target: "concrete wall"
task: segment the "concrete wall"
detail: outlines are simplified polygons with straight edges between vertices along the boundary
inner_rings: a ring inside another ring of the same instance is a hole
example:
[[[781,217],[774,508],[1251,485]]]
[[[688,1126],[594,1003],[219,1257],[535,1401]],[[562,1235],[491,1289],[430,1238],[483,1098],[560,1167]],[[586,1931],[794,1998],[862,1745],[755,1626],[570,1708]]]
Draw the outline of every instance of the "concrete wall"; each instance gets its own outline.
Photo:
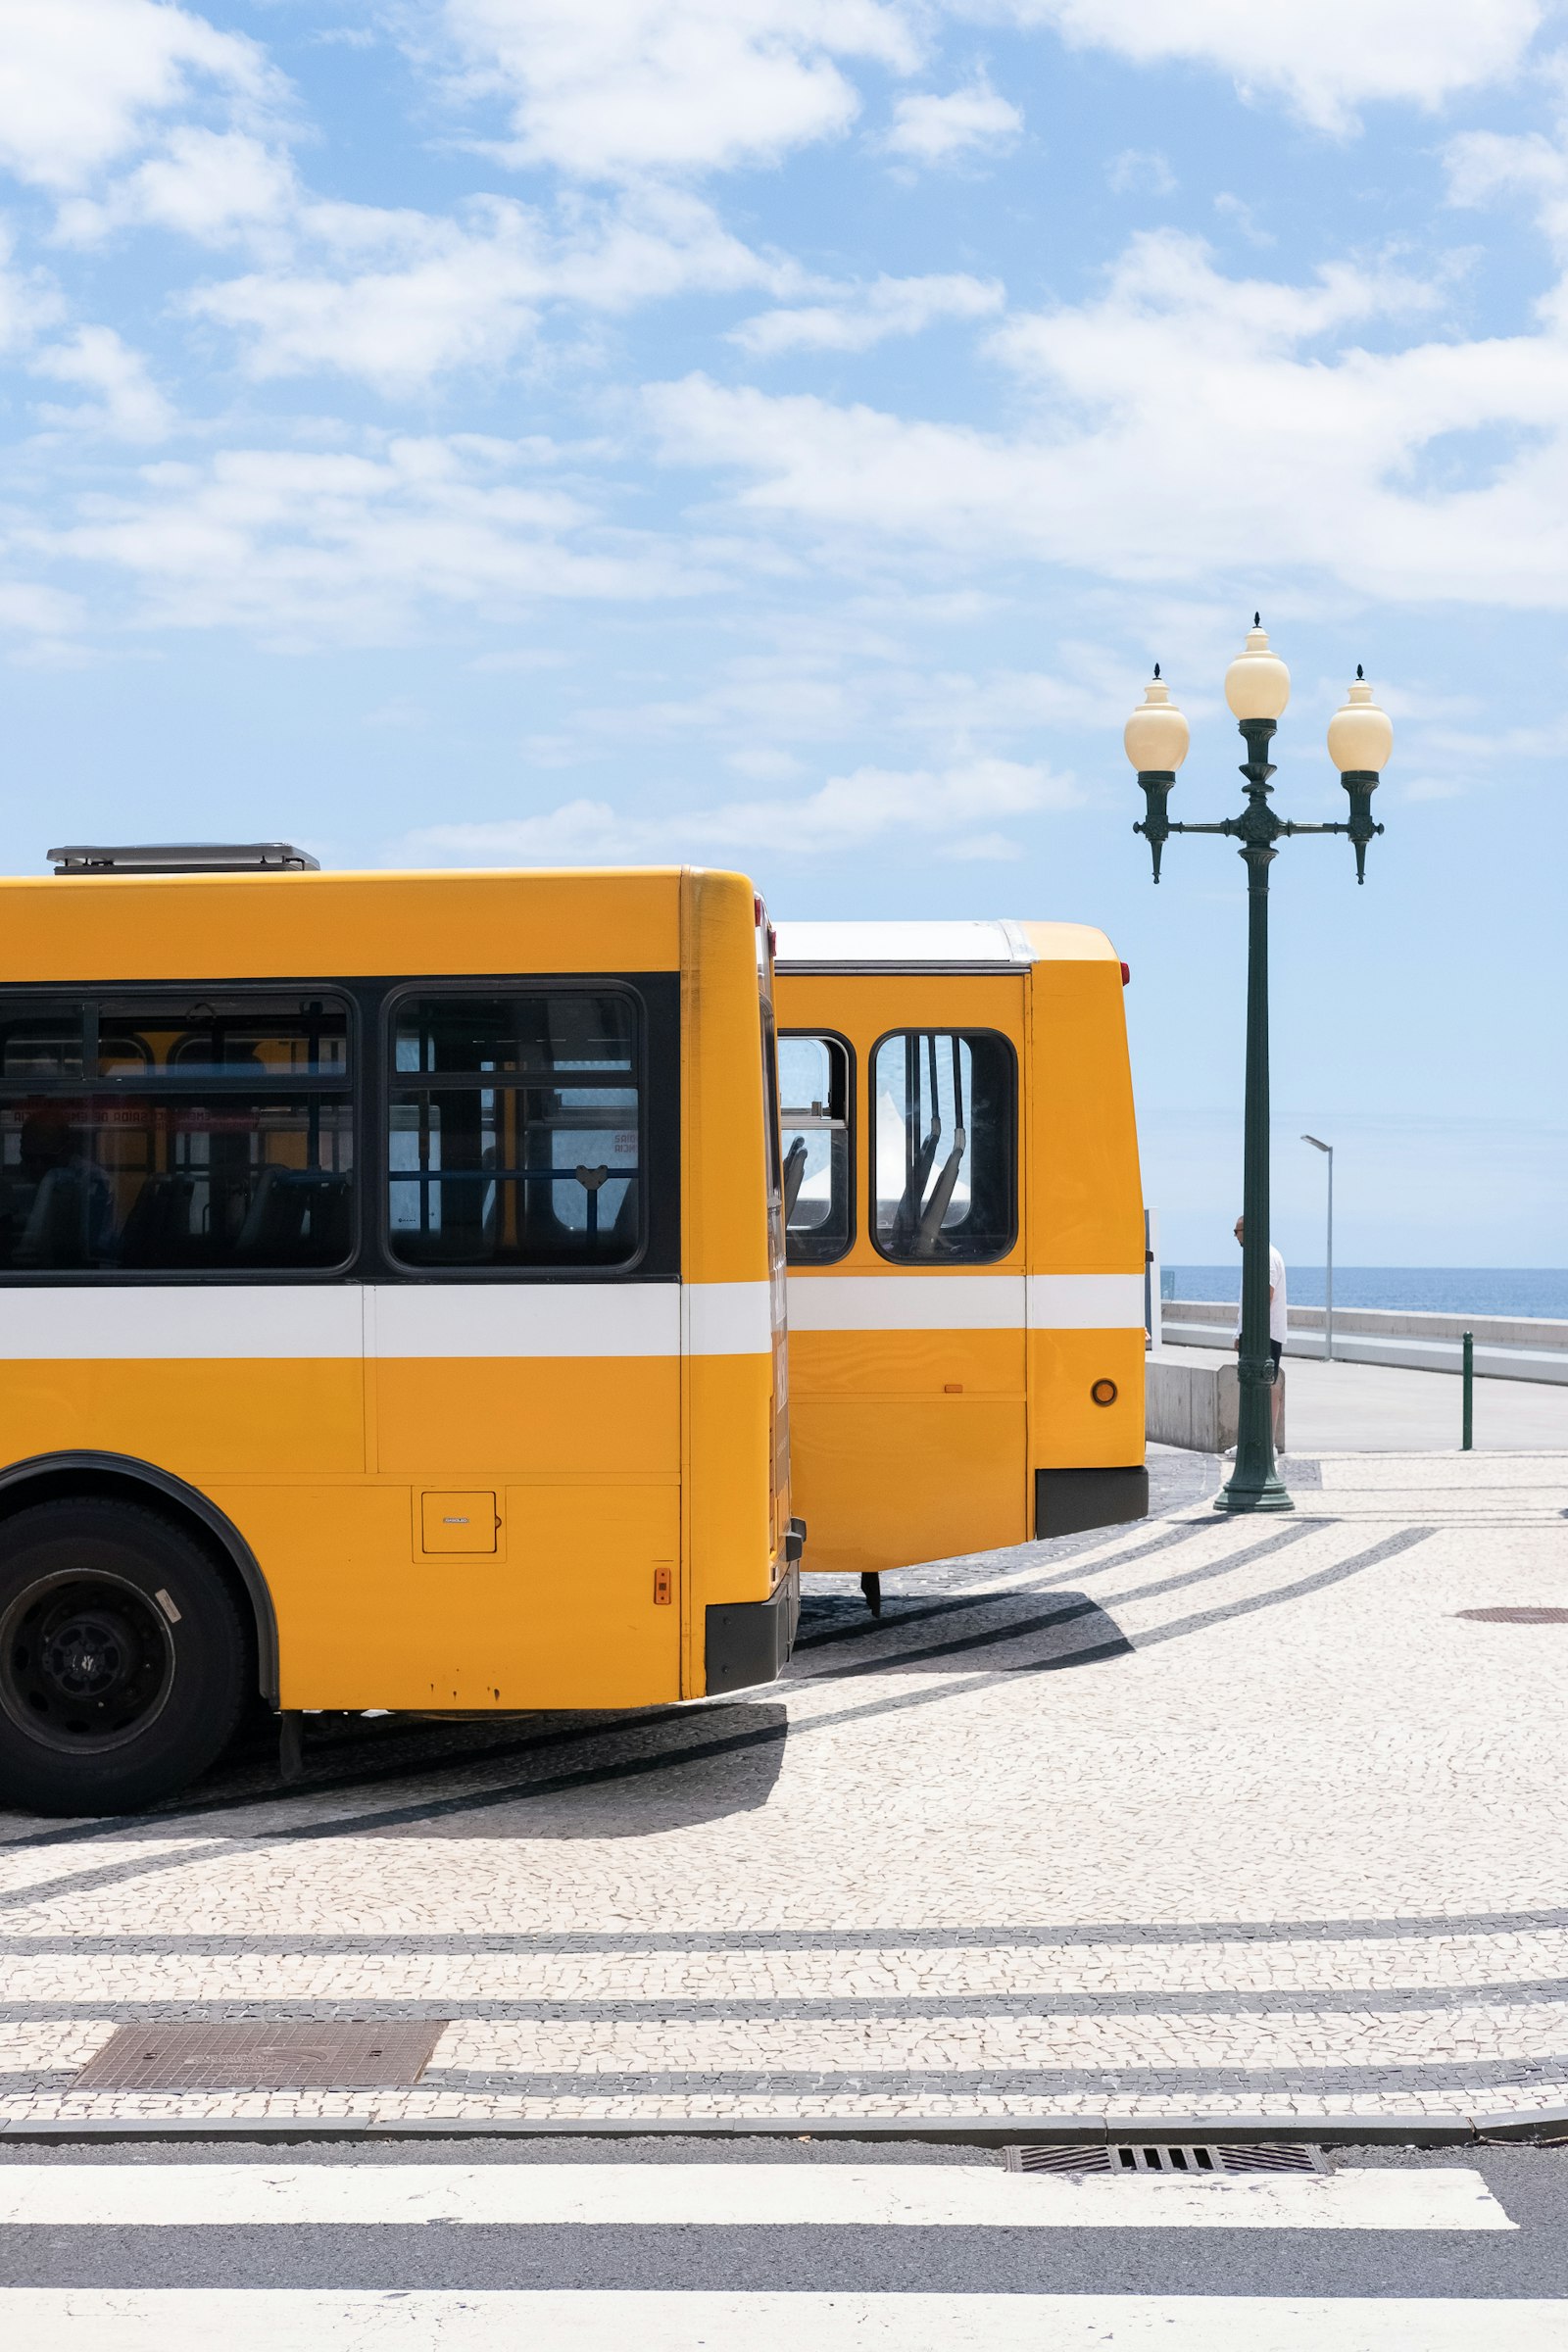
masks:
[[[1225,1452],[1237,1445],[1239,1377],[1235,1359],[1205,1360],[1187,1349],[1154,1348],[1146,1357],[1146,1396],[1147,1436],[1152,1442],[1204,1452]],[[1279,1446],[1284,1451],[1284,1425],[1282,1420]]]
[[[1568,1349],[1568,1322],[1544,1318],[1469,1316],[1407,1310],[1371,1310],[1336,1307],[1334,1317],[1336,1340],[1342,1332],[1372,1337],[1404,1337],[1457,1342],[1468,1329],[1477,1343],[1539,1349]],[[1163,1301],[1163,1321],[1234,1325],[1234,1306],[1227,1301]],[[1288,1316],[1290,1332],[1322,1332],[1326,1320],[1323,1307],[1291,1306]]]
[[[1334,1317],[1334,1352],[1338,1360],[1452,1373],[1461,1370],[1460,1337],[1467,1328],[1474,1334],[1476,1375],[1568,1386],[1568,1323],[1549,1319],[1466,1317],[1433,1313],[1337,1308]],[[1165,1301],[1162,1306],[1165,1345],[1191,1348],[1231,1349],[1236,1309],[1226,1301]],[[1325,1311],[1315,1307],[1290,1308],[1287,1355],[1323,1356]]]

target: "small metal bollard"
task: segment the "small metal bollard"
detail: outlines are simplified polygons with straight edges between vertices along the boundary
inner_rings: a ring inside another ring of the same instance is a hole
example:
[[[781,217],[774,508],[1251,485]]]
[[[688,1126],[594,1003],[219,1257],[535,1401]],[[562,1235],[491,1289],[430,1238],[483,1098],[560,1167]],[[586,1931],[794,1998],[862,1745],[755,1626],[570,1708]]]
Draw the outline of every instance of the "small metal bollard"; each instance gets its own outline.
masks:
[[[1473,1334],[1466,1330],[1462,1335],[1462,1426],[1461,1450],[1473,1450],[1473,1364],[1474,1347]]]

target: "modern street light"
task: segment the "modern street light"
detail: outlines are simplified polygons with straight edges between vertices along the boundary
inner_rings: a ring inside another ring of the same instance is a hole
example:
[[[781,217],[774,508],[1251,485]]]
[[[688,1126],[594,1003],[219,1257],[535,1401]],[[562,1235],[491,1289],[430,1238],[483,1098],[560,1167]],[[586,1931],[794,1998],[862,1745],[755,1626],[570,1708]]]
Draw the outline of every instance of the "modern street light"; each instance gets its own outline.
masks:
[[[1327,1155],[1327,1235],[1325,1279],[1325,1361],[1333,1361],[1333,1192],[1334,1147],[1309,1134],[1303,1134],[1300,1139]]]
[[[1235,1470],[1214,1506],[1228,1512],[1284,1511],[1295,1507],[1275,1465],[1271,1411],[1274,1369],[1269,1348],[1269,1240],[1268,872],[1279,837],[1299,834],[1347,834],[1354,848],[1358,882],[1363,882],[1366,845],[1385,829],[1370,818],[1371,796],[1392,749],[1392,723],[1376,704],[1360,670],[1328,729],[1329,751],[1350,800],[1349,821],[1314,825],[1280,819],[1270,804],[1269,746],[1290,695],[1290,674],[1255,616],[1244,649],[1225,672],[1225,696],[1247,746],[1245,812],[1217,823],[1170,823],[1166,805],[1191,739],[1187,720],[1171,702],[1157,665],[1144,701],[1127,721],[1124,742],[1145,796],[1147,816],[1134,827],[1150,841],[1156,885],[1164,843],[1171,833],[1209,833],[1239,839],[1249,877],[1249,959],[1244,1139],[1244,1248],[1238,1440]]]

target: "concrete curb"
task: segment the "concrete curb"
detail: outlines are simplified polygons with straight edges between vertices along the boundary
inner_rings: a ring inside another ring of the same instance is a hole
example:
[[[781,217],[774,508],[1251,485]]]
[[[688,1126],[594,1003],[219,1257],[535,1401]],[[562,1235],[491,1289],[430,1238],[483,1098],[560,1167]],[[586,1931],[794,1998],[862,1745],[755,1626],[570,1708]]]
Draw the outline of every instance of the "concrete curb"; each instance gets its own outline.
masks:
[[[372,2117],[244,2119],[45,2119],[0,2123],[0,2144],[92,2141],[107,2144],[225,2140],[275,2143],[562,2138],[588,2139],[670,2138],[893,2141],[1001,2148],[1020,2144],[1303,2142],[1318,2145],[1460,2146],[1504,2140],[1556,2142],[1568,2137],[1568,2107],[1441,2119],[1306,2119],[1296,2113],[1251,2118],[1189,2116],[1007,2119],[879,2120],[847,2118],[623,2119],[376,2119]]]

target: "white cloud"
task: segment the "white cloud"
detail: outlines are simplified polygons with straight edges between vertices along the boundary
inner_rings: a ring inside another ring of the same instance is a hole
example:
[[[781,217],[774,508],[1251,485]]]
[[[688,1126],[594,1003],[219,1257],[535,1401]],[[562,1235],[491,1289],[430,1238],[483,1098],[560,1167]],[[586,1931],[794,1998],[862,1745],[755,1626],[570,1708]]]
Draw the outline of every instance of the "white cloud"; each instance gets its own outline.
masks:
[[[446,0],[446,24],[466,67],[469,94],[502,98],[510,110],[513,160],[590,178],[719,169],[772,160],[803,144],[842,133],[857,117],[860,100],[837,61],[864,58],[903,73],[919,61],[909,11],[895,0]]]
[[[800,797],[728,802],[711,808],[648,816],[630,815],[602,801],[578,798],[541,815],[485,824],[457,824],[420,828],[398,846],[399,858],[478,863],[612,862],[772,855],[808,860],[882,845],[886,852],[926,851],[937,844],[946,858],[1008,858],[1018,854],[1017,844],[995,829],[995,822],[1076,807],[1082,797],[1072,779],[1041,765],[979,758],[941,771],[861,767]]]
[[[681,191],[645,189],[610,205],[571,207],[559,226],[514,201],[476,200],[466,220],[342,204],[306,204],[297,215],[297,244],[287,261],[187,296],[188,310],[244,336],[249,372],[261,378],[330,369],[396,393],[459,367],[503,365],[535,330],[543,311],[558,304],[612,315],[677,293],[793,288],[800,276],[789,265],[758,254],[725,231],[708,206]]]
[[[0,0],[0,163],[27,181],[69,192],[136,146],[161,116],[213,92],[252,105],[275,101],[283,86],[255,43],[165,0]]]
[[[144,357],[124,344],[115,330],[103,325],[82,326],[67,341],[39,350],[31,364],[33,372],[84,388],[98,396],[96,400],[70,410],[47,405],[40,409],[45,421],[133,442],[153,442],[166,438],[174,425],[174,413],[151,376]]]
[[[25,347],[40,331],[62,318],[66,306],[56,287],[40,272],[13,267],[13,240],[7,224],[0,220],[0,353],[13,354]]]
[[[1441,306],[1441,290],[1386,270],[1326,267],[1307,284],[1223,277],[1199,241],[1166,232],[1133,239],[1102,292],[1084,304],[1008,321],[993,340],[1035,412],[1010,434],[906,418],[867,407],[721,387],[701,376],[651,390],[647,405],[668,458],[735,469],[743,511],[839,532],[847,559],[858,564],[875,537],[930,548],[948,565],[1020,556],[1121,581],[1185,582],[1290,575],[1420,602],[1452,599],[1561,611],[1568,607],[1568,321],[1548,306],[1539,331],[1475,341],[1398,340],[1398,322]],[[1356,340],[1369,327],[1382,349]]]
[[[38,640],[68,639],[80,627],[84,613],[77,598],[46,584],[13,579],[0,581],[0,629]]]
[[[248,132],[184,125],[170,132],[161,150],[110,186],[103,198],[69,198],[60,209],[58,233],[62,241],[88,246],[122,228],[150,226],[167,229],[217,246],[285,219],[300,201],[289,157]]]
[[[1157,150],[1125,149],[1112,158],[1106,169],[1107,183],[1115,193],[1148,193],[1162,197],[1174,193],[1178,184],[1165,156]]]
[[[730,338],[755,355],[766,356],[797,349],[863,351],[890,336],[917,334],[942,318],[976,318],[994,315],[1004,306],[1004,290],[1000,284],[961,274],[899,278],[884,276],[830,303],[770,311],[741,323]]]
[[[927,164],[940,164],[970,157],[980,151],[1000,152],[1012,144],[1024,128],[1021,111],[996,92],[983,76],[950,94],[919,93],[903,96],[895,104],[893,123],[882,141],[887,150],[904,158]]]
[[[297,650],[336,643],[392,643],[409,634],[418,613],[448,608],[508,619],[540,599],[663,599],[714,585],[710,576],[683,565],[655,540],[608,530],[574,499],[521,477],[506,444],[462,436],[390,440],[371,455],[229,449],[202,465],[167,461],[144,466],[133,491],[82,500],[76,520],[63,527],[15,527],[11,545],[56,563],[98,566],[133,588],[133,625],[243,629]]]
[[[1546,13],[1547,0],[1182,0],[1182,6],[1151,5],[1149,0],[1001,0],[1007,12],[1025,24],[1047,24],[1076,45],[1108,49],[1143,66],[1189,60],[1224,72],[1248,96],[1282,95],[1315,126],[1336,132],[1349,128],[1365,105],[1388,99],[1436,109],[1461,91],[1508,77],[1516,72]]]
[[[1232,191],[1221,191],[1214,196],[1213,208],[1222,218],[1233,221],[1240,232],[1250,243],[1261,248],[1272,247],[1277,241],[1275,235],[1258,224],[1253,208]]]

